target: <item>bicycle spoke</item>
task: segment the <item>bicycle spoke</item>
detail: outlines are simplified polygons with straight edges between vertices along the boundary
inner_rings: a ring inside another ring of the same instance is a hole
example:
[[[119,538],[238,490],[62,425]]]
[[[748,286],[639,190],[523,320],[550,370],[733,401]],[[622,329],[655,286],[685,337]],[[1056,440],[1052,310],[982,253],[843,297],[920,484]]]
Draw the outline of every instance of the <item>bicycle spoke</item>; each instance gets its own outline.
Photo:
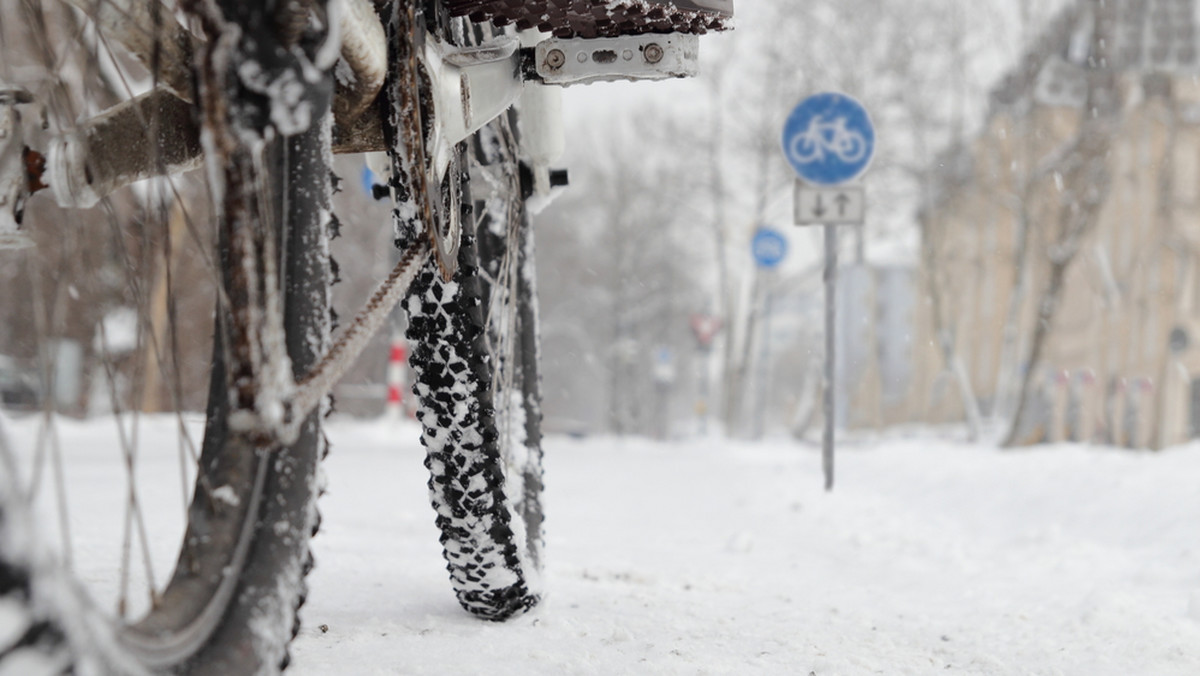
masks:
[[[489,199],[503,199],[503,232],[504,248],[499,268],[491,287],[491,294],[485,326],[494,327],[487,332],[491,353],[496,355],[498,372],[492,382],[492,398],[505,414],[498,416],[501,426],[500,433],[508,455],[517,444],[514,434],[514,416],[508,412],[515,410],[511,397],[515,390],[516,348],[515,340],[517,321],[517,279],[520,272],[515,270],[520,258],[516,253],[521,229],[519,197],[521,188],[518,177],[507,171]],[[509,117],[504,115],[495,125],[496,131],[503,137],[499,143],[502,155],[500,166],[508,168],[517,166],[517,158],[512,154],[517,145]],[[501,345],[491,344],[500,339]],[[510,393],[506,397],[500,393]]]
[[[116,603],[118,617],[124,618],[127,612],[134,529],[139,533],[144,557],[144,562],[153,601],[153,571],[148,559],[148,540],[145,536],[144,521],[138,497],[136,471],[138,417],[136,411],[130,416],[130,431],[127,432],[122,421],[126,417],[120,405],[120,397],[116,387],[117,378],[112,363],[111,355],[105,354],[103,358],[108,383],[113,416],[118,436],[127,483],[127,491],[124,506],[121,557],[119,569],[119,591]],[[100,328],[101,344],[107,347],[110,343],[105,325],[101,323]]]
[[[25,230],[37,249],[13,258],[30,272],[11,313],[32,316],[1,348],[40,365],[42,414],[38,428],[16,423],[22,436],[37,434],[37,448],[25,444],[21,480],[40,496],[38,510],[57,509],[63,554],[103,591],[102,605],[136,621],[121,627],[119,643],[153,668],[169,671],[204,651],[222,663],[266,604],[293,615],[299,603],[317,460],[323,450],[316,416],[301,422],[297,443],[281,448],[275,423],[242,425],[226,394],[249,381],[256,382],[254,401],[241,410],[256,416],[287,400],[293,360],[305,367],[327,326],[325,245],[330,131],[326,107],[334,88],[330,14],[320,0],[263,13],[239,3],[203,4],[214,12],[196,20],[209,39],[197,54],[204,75],[195,107],[160,90],[136,91],[159,83],[160,41],[178,33],[173,11],[152,0],[69,0],[87,12],[36,0],[0,0],[30,31],[0,26],[0,77],[37,94],[32,104],[20,97],[24,142],[45,159],[50,190],[32,198]],[[277,109],[236,92],[247,74],[223,59],[263,65],[250,42],[215,41],[234,32],[235,22],[242,35],[274,41],[285,23],[284,65],[269,63],[266,77],[302,79],[306,99],[285,128],[273,116]],[[187,169],[197,150],[194,133],[172,138],[167,132],[198,110],[206,132],[240,147],[229,155],[241,175],[221,176],[222,157],[198,180],[168,178],[117,191],[116,187],[165,167]],[[164,549],[174,538],[162,538],[163,500],[182,509],[185,532],[170,582],[159,591]],[[73,203],[98,207],[64,213],[52,202],[72,202],[64,174],[101,187]],[[283,643],[236,659],[268,670],[278,666]],[[203,392],[211,403],[204,444],[197,443],[189,413],[204,405]],[[255,336],[248,380],[236,371],[245,334]],[[207,190],[215,212],[192,211],[190,198]],[[91,450],[116,450],[107,468],[92,463]],[[243,211],[219,209],[237,189]],[[80,424],[67,418],[92,411],[102,414]],[[240,287],[226,283],[246,270],[252,264]],[[130,53],[147,64],[148,79]],[[131,10],[141,17],[122,27]],[[240,144],[256,132],[263,141]],[[98,421],[112,439],[100,439]],[[278,589],[267,581],[288,578]],[[41,129],[30,121],[45,115]]]
[[[121,44],[148,69],[155,84],[160,82],[182,97],[191,96],[190,64],[192,59],[189,47],[190,36],[158,0],[64,0],[82,11],[94,25],[98,33],[107,30],[115,31]]]
[[[73,541],[70,535],[69,508],[67,500],[67,491],[63,477],[61,444],[55,422],[54,412],[47,398],[42,407],[33,474],[30,479],[29,495],[31,500],[37,498],[41,484],[41,475],[48,463],[53,474],[53,496],[58,518],[64,565],[69,569],[74,565]],[[34,322],[38,348],[46,368],[41,369],[43,387],[55,382],[55,370],[53,362],[49,362],[44,358],[49,344],[48,337],[52,329],[60,323],[62,302],[61,296],[64,290],[60,284],[56,293],[54,318],[48,321],[42,293],[42,277],[39,270],[35,268],[30,276],[34,293]]]
[[[198,459],[197,445],[183,415],[186,409],[179,346],[176,267],[170,252],[186,243],[195,248],[210,280],[219,276],[211,254],[211,243],[199,230],[175,179],[157,182],[132,208],[143,216],[132,221],[140,226],[130,230],[119,222],[129,219],[105,200],[98,217],[84,217],[84,221],[108,221],[108,242],[99,245],[86,227],[75,227],[76,214],[69,214],[46,235],[54,238],[46,256],[24,260],[30,269],[29,295],[33,302],[33,337],[39,350],[43,388],[43,413],[29,467],[30,494],[56,509],[62,556],[73,565],[76,558],[72,528],[70,489],[55,404],[55,383],[62,375],[51,346],[64,330],[68,305],[78,300],[75,286],[82,275],[45,275],[44,269],[78,270],[84,274],[106,254],[115,254],[125,278],[106,281],[139,316],[133,362],[111,351],[103,320],[97,324],[99,339],[92,373],[102,380],[92,392],[107,394],[127,488],[119,520],[121,548],[119,606],[130,602],[129,579],[147,579],[147,596],[154,604],[157,579],[141,485],[141,409],[174,410],[180,498],[185,517],[190,493],[189,478]],[[100,111],[102,101],[132,98],[134,85],[116,57],[108,35],[89,20],[75,20],[68,11],[54,12],[31,0],[17,0],[14,5],[31,30],[18,36],[20,47],[13,44],[10,31],[0,33],[5,54],[22,49],[32,58],[21,74],[38,96],[56,132],[80,119],[77,110]],[[177,206],[175,233],[168,232],[167,205],[172,198]],[[74,98],[64,87],[80,80],[102,84],[78,89]],[[146,115],[140,122],[152,133],[159,123],[156,115]],[[0,59],[8,80],[12,71],[9,60]],[[136,242],[158,243],[162,246],[139,246]],[[77,62],[80,70],[72,71],[66,66]],[[157,156],[158,146],[150,143],[150,152]],[[57,33],[71,39],[48,39]],[[144,571],[133,575],[134,565]]]
[[[159,271],[155,272],[153,262],[145,262],[152,280],[149,295],[138,285],[134,285],[135,304],[139,305],[139,318],[150,317],[150,330],[138,332],[149,337],[149,346],[139,345],[138,352],[147,355],[142,360],[132,400],[138,402],[137,411],[162,409],[158,401],[162,376],[169,374],[168,394],[171,398],[171,410],[175,411],[178,431],[178,450],[181,503],[186,524],[187,505],[190,499],[189,464],[193,467],[199,460],[196,445],[182,417],[185,406],[183,399],[178,345],[176,300],[173,281],[175,232],[177,219],[170,217],[161,186],[165,183],[196,248],[202,254],[204,268],[210,271],[213,281],[219,280],[219,274],[211,256],[211,242],[204,242],[198,231],[178,187],[176,178],[163,172],[163,177],[153,180],[144,211],[157,215],[162,225],[162,253]],[[135,109],[150,138],[157,138],[158,116],[142,117],[140,109]],[[115,68],[126,98],[133,98],[135,94],[123,69]],[[166,348],[170,356],[170,362],[165,358],[161,322],[157,320],[160,310],[166,314],[166,325],[170,334]],[[111,57],[113,51],[107,36],[98,22],[94,27],[98,41]],[[150,165],[159,167],[163,164],[157,144],[150,144]],[[154,576],[148,560],[148,548],[144,547],[151,599],[155,596]],[[158,84],[159,71],[146,64],[151,72],[152,84]],[[128,16],[127,10],[115,3],[109,3],[114,11]],[[156,53],[151,56],[139,54],[144,63],[158,57]],[[212,491],[207,481],[201,480],[201,488]],[[143,32],[148,30],[139,24],[130,27]],[[153,41],[159,40],[159,34],[146,34]],[[139,518],[140,528],[144,530],[144,518]],[[152,22],[161,19],[155,11]],[[171,43],[178,43],[179,39],[172,35]]]

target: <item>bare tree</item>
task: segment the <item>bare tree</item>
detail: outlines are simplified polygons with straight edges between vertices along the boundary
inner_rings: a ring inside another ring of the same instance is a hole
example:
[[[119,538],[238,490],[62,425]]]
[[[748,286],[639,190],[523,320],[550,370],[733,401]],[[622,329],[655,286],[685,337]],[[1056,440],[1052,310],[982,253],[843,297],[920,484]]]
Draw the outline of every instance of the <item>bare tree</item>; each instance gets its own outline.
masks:
[[[1113,4],[1100,0],[1093,0],[1090,8],[1093,15],[1089,52],[1084,68],[1086,79],[1086,98],[1075,135],[1063,152],[1053,163],[1051,172],[1062,187],[1054,218],[1044,233],[1046,238],[1045,260],[1048,278],[1037,305],[1037,314],[1020,395],[1013,421],[1003,443],[1009,447],[1024,443],[1027,431],[1033,426],[1031,406],[1035,377],[1058,310],[1066,274],[1088,235],[1095,229],[1112,180],[1109,157],[1116,131],[1120,105],[1115,72],[1110,54],[1116,10]]]
[[[725,324],[712,359],[726,432],[737,434],[744,430],[755,373],[773,368],[753,362],[764,284],[751,262],[749,242],[758,224],[785,226],[791,223],[792,176],[779,149],[779,128],[789,108],[807,94],[836,89],[857,96],[871,109],[882,140],[868,181],[873,206],[868,227],[845,239],[860,263],[870,255],[869,239],[903,241],[913,255],[911,214],[938,149],[965,135],[980,109],[976,95],[988,80],[973,75],[985,52],[994,47],[996,27],[992,5],[964,10],[958,0],[919,0],[899,6],[864,0],[783,0],[739,7],[741,30],[706,43],[704,70],[686,105],[672,100],[650,110],[621,109],[620,115],[597,116],[590,123],[605,140],[598,152],[576,153],[571,190],[543,222],[570,223],[570,231],[550,224],[540,238],[544,274],[557,280],[541,286],[546,296],[547,379],[570,378],[554,366],[556,341],[595,358],[570,362],[571,369],[587,368],[593,387],[611,392],[612,401],[596,405],[615,416],[603,424],[629,428],[618,408],[632,403],[618,395],[645,364],[617,365],[611,347],[634,339],[644,353],[646,334],[636,327],[637,315],[598,311],[624,296],[623,306],[648,303],[658,293],[689,305],[685,312],[705,311],[720,315]],[[674,254],[672,246],[624,223],[676,223],[689,250],[674,282],[648,287],[629,283]],[[820,249],[808,232],[792,231],[793,249],[800,259]],[[588,317],[555,297],[569,286],[587,300]],[[660,157],[683,169],[676,179],[647,170]],[[659,131],[632,136],[616,128],[614,119],[636,120],[639,128]],[[615,162],[620,138],[634,138],[637,148]],[[787,404],[771,401],[770,417],[784,416]],[[568,250],[572,243],[589,247],[587,256]],[[560,309],[575,319],[558,321],[553,314]],[[573,263],[557,271],[556,261],[568,259]],[[675,121],[666,133],[664,120]]]
[[[1010,421],[1020,395],[1021,361],[1029,337],[1020,331],[1020,318],[1026,307],[1031,274],[1031,231],[1035,225],[1032,209],[1039,189],[1049,173],[1056,169],[1054,156],[1048,162],[1042,157],[1034,114],[1015,109],[1012,137],[1016,139],[1009,168],[1009,181],[996,181],[999,193],[993,196],[1012,214],[1014,225],[1014,285],[1009,297],[1002,331],[998,373],[993,399],[992,416],[994,420]],[[1017,109],[1029,103],[1039,75],[1074,30],[1084,8],[1077,3],[1057,13],[1057,18],[1035,40],[1034,35],[1045,17],[1036,13],[1029,0],[1022,0],[1020,7],[1021,44],[1026,51],[1014,69],[992,93],[993,113],[1002,108]],[[1004,191],[1005,184],[1012,190]],[[1039,10],[1048,11],[1043,5]]]
[[[680,207],[690,196],[691,163],[675,161],[684,140],[669,117],[652,110],[638,110],[634,116],[641,123],[636,126],[611,124],[592,137],[585,154],[592,160],[572,173],[572,190],[540,218],[544,225],[539,235],[540,291],[543,296],[544,336],[547,344],[548,418],[576,416],[553,396],[564,387],[603,406],[603,420],[592,420],[617,434],[659,434],[671,410],[653,376],[660,347],[680,359],[692,351],[687,315],[704,301],[703,279],[710,268],[699,263],[691,214]],[[660,134],[675,140],[660,152],[646,153],[645,146]],[[569,363],[559,363],[555,349],[567,349],[576,355]]]
[[[946,370],[958,387],[971,439],[977,439],[982,433],[982,418],[976,394],[961,354],[957,333],[957,318],[965,308],[951,305],[951,299],[943,295],[946,257],[947,223],[929,214],[936,199],[934,185],[940,186],[943,192],[966,184],[974,171],[966,141],[966,106],[972,94],[968,87],[967,62],[967,18],[961,7],[949,8],[943,41],[949,61],[941,65],[937,78],[921,87],[910,87],[899,97],[911,121],[916,167],[909,171],[920,179],[922,208],[918,216],[918,226],[921,231],[921,266],[925,273],[925,290],[930,306],[933,332]],[[926,97],[938,91],[944,92],[954,104],[941,116],[927,110]],[[934,160],[931,148],[949,130],[949,147]]]

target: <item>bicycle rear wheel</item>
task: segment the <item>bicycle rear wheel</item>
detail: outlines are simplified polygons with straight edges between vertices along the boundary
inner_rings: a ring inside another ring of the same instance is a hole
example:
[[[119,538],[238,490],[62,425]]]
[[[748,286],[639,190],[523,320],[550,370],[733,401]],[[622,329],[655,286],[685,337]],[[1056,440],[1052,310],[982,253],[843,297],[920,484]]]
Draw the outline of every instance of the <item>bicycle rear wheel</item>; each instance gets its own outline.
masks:
[[[413,344],[414,387],[430,473],[429,487],[450,576],[460,604],[471,613],[490,620],[503,620],[532,608],[539,601],[542,540],[540,410],[531,236],[524,213],[516,138],[510,115],[502,116],[477,133],[471,153],[460,145],[445,174],[430,181],[429,197],[413,188],[412,167],[431,166],[413,159],[424,150],[408,146],[430,138],[394,129],[393,179],[400,204],[396,211],[397,243],[402,249],[429,235],[420,219],[420,199],[429,199],[433,230],[443,239],[460,231],[452,223],[462,222],[460,242],[438,243],[440,251],[457,251],[457,266],[445,266],[432,259],[414,282],[404,303],[409,317],[408,337]],[[429,2],[423,22],[436,37],[477,42],[490,35],[491,27],[461,25],[453,31],[443,3]],[[392,97],[400,114],[393,118],[419,127],[433,120],[432,112],[423,106],[419,119],[412,114],[413,99],[393,88]],[[478,223],[472,219],[470,176],[489,174],[475,197]],[[403,36],[392,35],[390,43],[403,49]],[[391,60],[403,69],[404,54]],[[414,79],[404,72],[393,83]],[[454,269],[452,279],[443,275],[447,268]]]
[[[328,335],[329,124],[326,116],[332,83],[328,67],[313,68],[325,35],[304,29],[285,39],[282,16],[265,15],[260,7],[230,1],[202,19],[212,51],[195,44],[202,68],[196,113],[204,119],[209,148],[223,151],[209,171],[219,228],[195,212],[204,181],[188,179],[115,195],[93,211],[58,210],[41,197],[32,198],[25,228],[37,243],[36,255],[0,251],[0,267],[7,269],[0,352],[23,354],[43,373],[43,414],[15,422],[15,437],[26,442],[2,467],[9,476],[0,489],[0,597],[17,599],[28,631],[0,647],[0,672],[38,652],[50,659],[100,665],[101,673],[125,673],[143,668],[189,673],[268,673],[284,667],[311,560],[306,542],[316,526],[317,463],[324,450],[319,413],[308,416],[296,441],[285,446],[231,423],[230,391],[244,385],[248,374],[237,370],[238,326],[252,301],[239,288],[277,296],[281,346],[299,378],[324,350]],[[103,27],[83,23],[58,4],[4,0],[4,16],[21,18],[3,26],[1,79],[26,86],[47,102],[50,132],[67,132],[76,121],[130,96]],[[27,510],[59,512],[65,530],[77,520],[91,530],[92,518],[64,508],[82,502],[117,506],[118,576],[95,563],[106,548],[102,539],[62,537],[57,568],[19,537]],[[113,441],[100,440],[100,422],[63,424],[54,410],[85,411],[86,394],[54,401],[56,375],[71,365],[61,357],[65,343],[78,345],[97,382],[91,405],[107,398]],[[148,577],[148,593],[140,601],[123,589],[116,592],[116,618],[99,609],[111,602],[80,595],[71,577],[98,579],[101,595],[133,577]],[[253,226],[269,245],[257,259],[263,269],[277,267],[278,278],[261,272],[237,285],[246,260],[234,247],[234,233]],[[158,504],[148,495],[165,482],[180,484],[182,524],[162,534],[153,530]],[[151,109],[141,134],[125,139],[127,151],[165,153],[166,123]],[[281,117],[269,86],[289,77],[301,83],[305,119]],[[93,470],[98,452],[115,451],[119,471]],[[237,129],[250,150],[222,144],[221,127]],[[196,408],[207,411],[199,453],[194,450]],[[174,478],[162,475],[163,453],[181,458]],[[161,590],[153,580],[164,561],[176,568]],[[117,500],[93,497],[111,483]],[[144,421],[142,410],[163,410],[167,415]],[[144,569],[131,572],[130,559],[145,560]],[[164,442],[165,432],[178,429],[180,438]],[[242,213],[229,207],[240,196]]]
[[[410,361],[416,376],[414,388],[431,477],[429,487],[452,584],[461,605],[472,614],[490,620],[504,620],[531,609],[540,601],[543,536],[540,384],[537,368],[538,352],[532,258],[532,234],[521,206],[499,217],[495,211],[481,218],[477,229],[464,235],[459,254],[459,270],[447,283],[432,261],[412,285],[406,304],[409,317],[408,337],[415,347]],[[489,213],[486,200],[475,203]]]

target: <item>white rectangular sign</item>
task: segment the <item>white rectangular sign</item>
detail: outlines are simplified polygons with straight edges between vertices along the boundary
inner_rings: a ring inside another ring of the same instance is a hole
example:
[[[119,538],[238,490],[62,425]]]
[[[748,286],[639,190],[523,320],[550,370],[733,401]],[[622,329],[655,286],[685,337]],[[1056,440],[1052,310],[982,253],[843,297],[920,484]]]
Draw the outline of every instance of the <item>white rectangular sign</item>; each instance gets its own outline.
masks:
[[[795,220],[798,225],[835,224],[863,224],[865,216],[865,199],[864,190],[861,186],[839,187],[813,187],[798,183],[795,193]]]

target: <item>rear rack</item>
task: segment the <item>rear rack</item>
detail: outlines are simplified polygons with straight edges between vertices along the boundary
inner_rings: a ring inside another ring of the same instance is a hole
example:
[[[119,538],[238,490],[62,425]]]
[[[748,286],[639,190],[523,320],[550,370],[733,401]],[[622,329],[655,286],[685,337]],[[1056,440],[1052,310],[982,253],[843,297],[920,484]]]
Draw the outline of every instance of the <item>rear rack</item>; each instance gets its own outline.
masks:
[[[445,0],[452,16],[468,16],[475,22],[490,21],[499,26],[514,24],[522,30],[535,28],[559,38],[606,38],[654,33],[674,33],[697,34],[724,30],[732,27],[733,0]]]

